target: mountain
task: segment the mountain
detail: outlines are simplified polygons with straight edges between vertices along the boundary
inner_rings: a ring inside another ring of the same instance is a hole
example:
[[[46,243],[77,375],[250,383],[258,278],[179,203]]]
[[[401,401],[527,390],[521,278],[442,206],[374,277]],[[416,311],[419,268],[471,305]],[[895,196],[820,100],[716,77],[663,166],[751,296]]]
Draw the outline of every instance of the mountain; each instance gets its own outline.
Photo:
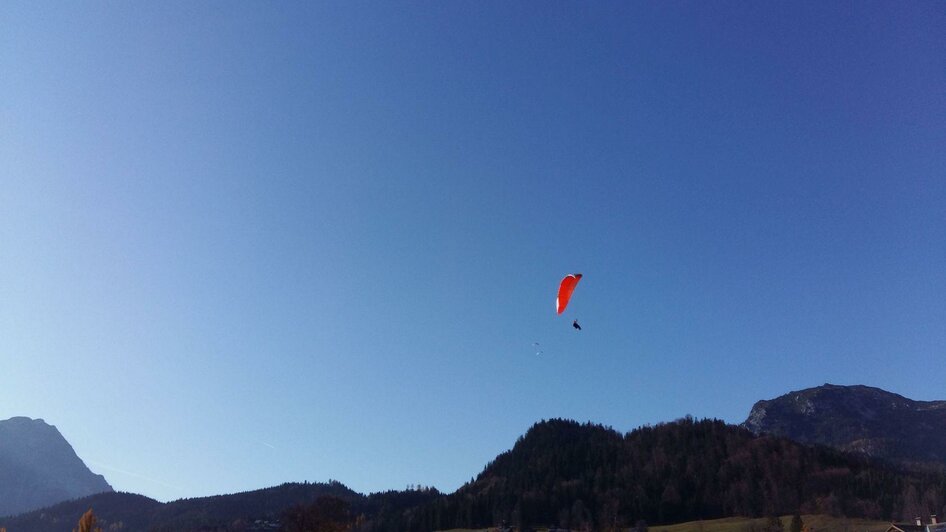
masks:
[[[456,492],[389,520],[372,522],[371,531],[423,531],[457,528],[480,528],[506,521],[524,528],[543,526],[600,530],[617,526],[632,527],[640,520],[652,525],[731,516],[754,516],[783,515],[796,512],[889,520],[940,512],[946,499],[946,475],[936,471],[905,471],[886,463],[824,447],[810,447],[784,438],[754,435],[746,429],[714,420],[695,421],[687,417],[676,422],[641,428],[626,434],[598,425],[556,419],[535,424],[509,451],[498,456],[479,476]]]
[[[307,504],[323,496],[337,497],[350,505],[352,514],[366,518],[398,514],[409,509],[429,502],[442,494],[434,490],[413,490],[401,492],[376,493],[367,496],[353,491],[339,482],[331,481],[327,483],[288,483],[273,487],[234,494],[185,499],[164,503],[139,495],[119,492],[102,493],[61,503],[42,509],[0,520],[0,526],[16,532],[59,532],[74,527],[83,513],[92,508],[103,530],[149,531],[155,532],[276,530],[280,520],[287,509],[296,505]]]
[[[344,500],[358,519],[357,532],[425,532],[458,528],[481,528],[507,522],[526,530],[540,526],[601,530],[617,527],[633,527],[640,521],[655,525],[732,516],[756,517],[800,513],[892,520],[942,513],[946,500],[946,474],[939,470],[902,469],[890,463],[821,446],[808,446],[780,437],[760,435],[720,421],[685,418],[675,422],[645,427],[623,434],[600,425],[556,419],[535,424],[510,449],[488,464],[476,478],[448,496],[431,489],[362,495],[338,483],[293,483],[249,492],[160,503],[139,495],[116,493],[96,494],[0,521],[0,526],[16,532],[56,532],[69,529],[87,508],[93,508],[104,530],[159,531],[275,531],[289,508],[328,495]]]
[[[0,422],[0,516],[20,513],[66,500],[113,490],[101,475],[93,474],[79,458],[70,445],[55,427],[47,424],[41,419],[34,420],[26,417],[16,417]]]
[[[803,443],[825,445],[846,451],[855,452],[899,463],[931,463],[946,464],[946,401],[915,401],[881,389],[865,386],[842,386],[826,384],[822,386],[788,393],[775,399],[759,401],[753,406],[744,426],[756,434],[763,433],[786,437]]]
[[[0,529],[5,528],[11,532],[57,532],[73,530],[81,517],[88,509],[93,508],[100,527],[104,530],[148,531],[154,515],[164,504],[142,495],[118,492],[104,492],[98,494],[68,501],[12,517],[0,518]]]
[[[343,500],[357,519],[356,532],[402,532],[481,528],[507,522],[524,530],[543,526],[599,530],[635,527],[640,521],[653,525],[736,516],[759,517],[800,513],[891,521],[946,513],[946,468],[919,465],[937,453],[921,454],[920,449],[936,449],[938,418],[944,407],[942,402],[916,402],[876,388],[825,386],[757,403],[744,428],[719,421],[687,418],[621,433],[605,426],[560,419],[537,422],[506,452],[493,459],[475,478],[450,495],[427,489],[362,495],[335,481],[323,484],[293,483],[249,492],[160,503],[134,494],[102,493],[0,521],[0,526],[19,532],[63,531],[91,506],[105,529],[153,531],[244,531],[277,529],[287,510],[327,495]],[[889,460],[876,449],[896,451],[899,445],[907,448],[896,453],[911,465]],[[879,427],[887,428],[882,441],[872,436]],[[815,444],[811,445],[778,435],[778,427],[793,438]]]

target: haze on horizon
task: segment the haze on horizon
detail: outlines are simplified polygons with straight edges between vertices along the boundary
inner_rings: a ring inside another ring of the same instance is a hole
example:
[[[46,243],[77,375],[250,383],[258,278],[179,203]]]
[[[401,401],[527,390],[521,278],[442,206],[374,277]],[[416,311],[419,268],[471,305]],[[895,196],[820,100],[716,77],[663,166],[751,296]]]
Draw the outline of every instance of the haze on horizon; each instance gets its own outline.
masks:
[[[291,481],[336,479],[362,493],[425,484],[454,491],[538,420],[556,417],[603,423],[623,431],[689,414],[741,423],[756,400],[823,383],[873,385],[919,400],[946,399],[929,380],[946,369],[946,14],[937,3],[603,2],[599,3],[475,2],[397,4],[201,2],[40,4],[16,1],[0,4],[0,298],[0,419],[23,415],[55,424],[89,466],[116,488],[164,500],[249,490]],[[557,281],[572,271],[584,275],[565,314],[555,316]]]

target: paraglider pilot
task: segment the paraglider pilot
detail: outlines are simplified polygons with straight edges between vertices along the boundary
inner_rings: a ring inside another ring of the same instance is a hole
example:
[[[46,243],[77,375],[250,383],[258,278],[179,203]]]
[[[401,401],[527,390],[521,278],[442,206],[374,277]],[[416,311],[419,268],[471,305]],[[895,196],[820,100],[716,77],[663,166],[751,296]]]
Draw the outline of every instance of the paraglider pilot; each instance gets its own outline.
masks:
[[[580,331],[581,329],[581,327],[576,320],[573,321],[573,326],[575,329]]]

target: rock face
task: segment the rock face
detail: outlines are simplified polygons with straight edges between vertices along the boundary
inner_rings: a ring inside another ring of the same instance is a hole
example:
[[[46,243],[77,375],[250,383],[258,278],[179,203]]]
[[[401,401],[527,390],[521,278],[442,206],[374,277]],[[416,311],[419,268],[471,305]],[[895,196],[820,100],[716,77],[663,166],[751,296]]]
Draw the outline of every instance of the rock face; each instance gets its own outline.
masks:
[[[822,386],[788,393],[775,399],[759,401],[753,407],[743,426],[756,433],[766,433],[789,438],[807,444],[819,444],[901,463],[946,463],[946,401],[915,401],[881,389],[861,385],[845,386],[826,384]]]
[[[55,427],[47,424],[42,420],[23,417],[15,417],[0,422],[0,516],[16,514],[75,498],[112,490],[103,476],[92,473],[79,458],[69,444]]]

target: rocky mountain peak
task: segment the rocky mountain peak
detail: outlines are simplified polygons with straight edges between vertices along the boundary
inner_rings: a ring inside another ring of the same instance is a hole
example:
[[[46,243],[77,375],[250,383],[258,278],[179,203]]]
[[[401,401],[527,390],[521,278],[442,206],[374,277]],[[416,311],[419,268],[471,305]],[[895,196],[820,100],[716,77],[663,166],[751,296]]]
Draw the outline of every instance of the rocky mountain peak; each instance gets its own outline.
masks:
[[[101,475],[96,475],[89,470],[55,426],[47,424],[44,420],[25,417],[14,417],[0,422],[0,515],[10,515],[57,503],[65,500],[113,490]]]
[[[756,433],[766,433],[790,438],[804,443],[826,445],[848,451],[854,451],[899,462],[946,462],[946,401],[916,401],[882,389],[861,385],[849,386],[826,384],[821,386],[790,392],[774,399],[758,401],[752,408],[743,426]]]

